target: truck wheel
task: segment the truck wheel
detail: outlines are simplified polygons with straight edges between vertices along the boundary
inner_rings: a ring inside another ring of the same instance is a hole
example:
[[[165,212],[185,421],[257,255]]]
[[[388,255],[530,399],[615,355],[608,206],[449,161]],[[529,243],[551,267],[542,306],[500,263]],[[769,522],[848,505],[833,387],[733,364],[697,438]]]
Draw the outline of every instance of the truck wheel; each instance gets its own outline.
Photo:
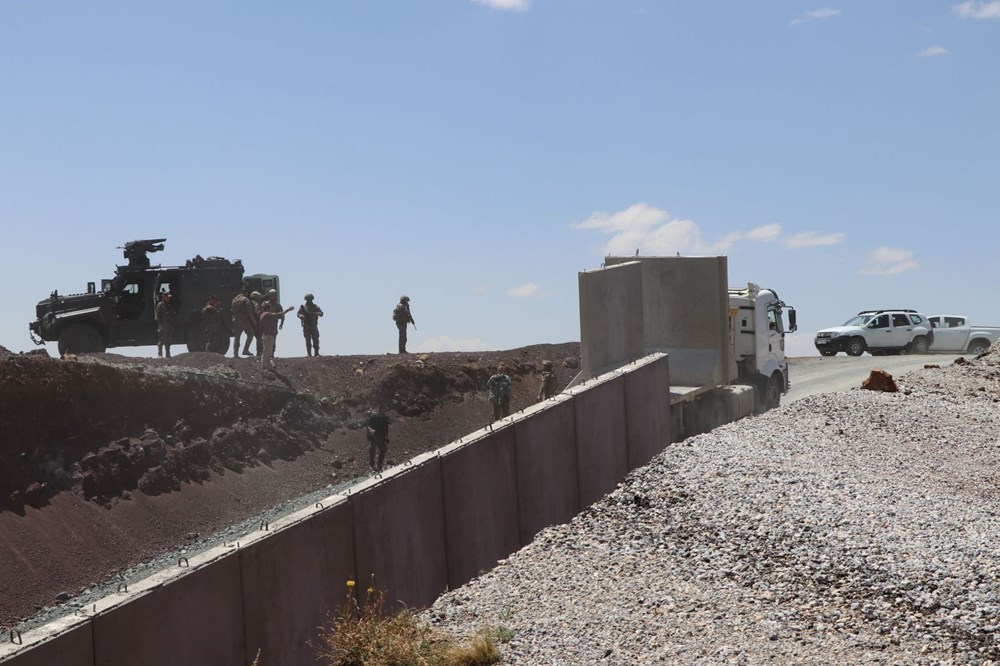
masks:
[[[980,355],[987,351],[990,347],[989,343],[983,340],[975,340],[969,345],[968,352],[971,355]]]
[[[65,329],[58,338],[58,350],[61,356],[70,353],[74,354],[87,353],[103,353],[106,348],[101,335],[91,326],[84,324],[74,324]]]
[[[848,355],[856,357],[863,355],[867,348],[865,340],[860,337],[855,337],[850,339],[845,350]]]
[[[831,357],[836,355],[838,351],[831,349],[822,349],[824,350],[820,350],[820,354],[825,357]]]
[[[768,380],[765,387],[764,398],[764,403],[765,411],[779,407],[783,388],[781,378],[779,374],[775,372]]]
[[[910,348],[913,353],[918,354],[928,354],[929,345],[926,337],[922,336],[919,336],[912,341]]]

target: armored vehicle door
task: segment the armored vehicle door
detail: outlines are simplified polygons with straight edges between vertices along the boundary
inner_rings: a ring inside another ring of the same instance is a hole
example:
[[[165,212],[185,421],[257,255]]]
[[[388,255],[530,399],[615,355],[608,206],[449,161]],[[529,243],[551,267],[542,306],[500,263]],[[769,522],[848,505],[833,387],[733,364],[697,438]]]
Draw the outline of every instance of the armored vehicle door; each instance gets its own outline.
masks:
[[[121,271],[112,282],[111,294],[114,319],[108,322],[109,337],[113,345],[148,344],[151,339],[155,341],[156,332],[154,318],[154,285],[150,275],[140,271]]]

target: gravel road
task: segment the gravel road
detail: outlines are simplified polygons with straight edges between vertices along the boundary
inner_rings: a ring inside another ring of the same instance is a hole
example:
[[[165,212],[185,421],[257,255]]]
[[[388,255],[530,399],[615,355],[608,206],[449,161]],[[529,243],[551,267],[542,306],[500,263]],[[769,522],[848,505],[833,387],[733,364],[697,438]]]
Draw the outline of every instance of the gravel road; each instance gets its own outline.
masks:
[[[746,419],[671,447],[567,525],[550,528],[490,572],[439,599],[423,616],[446,631],[467,635],[483,627],[502,628],[505,664],[926,664],[1000,664],[1000,448],[1000,351],[969,362],[897,376],[900,393],[876,393],[857,389],[829,395],[806,396],[765,415]]]
[[[927,365],[948,366],[959,356],[950,354],[887,356],[874,357],[866,354],[860,357],[841,355],[833,357],[798,357],[789,359],[789,367],[791,386],[788,394],[781,399],[783,404],[792,402],[807,396],[822,393],[846,391],[859,386],[873,369],[878,368],[896,376],[920,369]]]

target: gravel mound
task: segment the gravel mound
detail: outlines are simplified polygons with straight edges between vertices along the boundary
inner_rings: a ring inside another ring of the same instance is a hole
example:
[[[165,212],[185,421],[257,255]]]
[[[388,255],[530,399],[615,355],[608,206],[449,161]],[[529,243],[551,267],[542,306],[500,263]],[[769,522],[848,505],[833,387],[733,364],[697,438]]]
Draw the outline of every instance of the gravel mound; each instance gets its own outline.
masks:
[[[933,367],[898,378],[899,393],[863,391],[813,396],[759,417],[749,418],[669,448],[646,467],[635,471],[612,493],[564,526],[551,527],[492,571],[439,599],[423,616],[446,631],[467,635],[483,627],[502,628],[504,664],[691,664],[828,663],[1000,664],[1000,352],[995,352],[942,369]]]

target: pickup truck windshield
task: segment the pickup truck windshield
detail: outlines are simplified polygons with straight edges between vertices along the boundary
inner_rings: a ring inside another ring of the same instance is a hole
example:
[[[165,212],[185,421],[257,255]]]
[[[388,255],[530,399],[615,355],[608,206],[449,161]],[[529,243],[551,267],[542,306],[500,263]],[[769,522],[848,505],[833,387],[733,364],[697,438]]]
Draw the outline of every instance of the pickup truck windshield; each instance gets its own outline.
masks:
[[[862,315],[858,315],[852,318],[845,322],[844,326],[864,326],[867,322],[871,320],[874,315],[870,314],[866,314]]]

